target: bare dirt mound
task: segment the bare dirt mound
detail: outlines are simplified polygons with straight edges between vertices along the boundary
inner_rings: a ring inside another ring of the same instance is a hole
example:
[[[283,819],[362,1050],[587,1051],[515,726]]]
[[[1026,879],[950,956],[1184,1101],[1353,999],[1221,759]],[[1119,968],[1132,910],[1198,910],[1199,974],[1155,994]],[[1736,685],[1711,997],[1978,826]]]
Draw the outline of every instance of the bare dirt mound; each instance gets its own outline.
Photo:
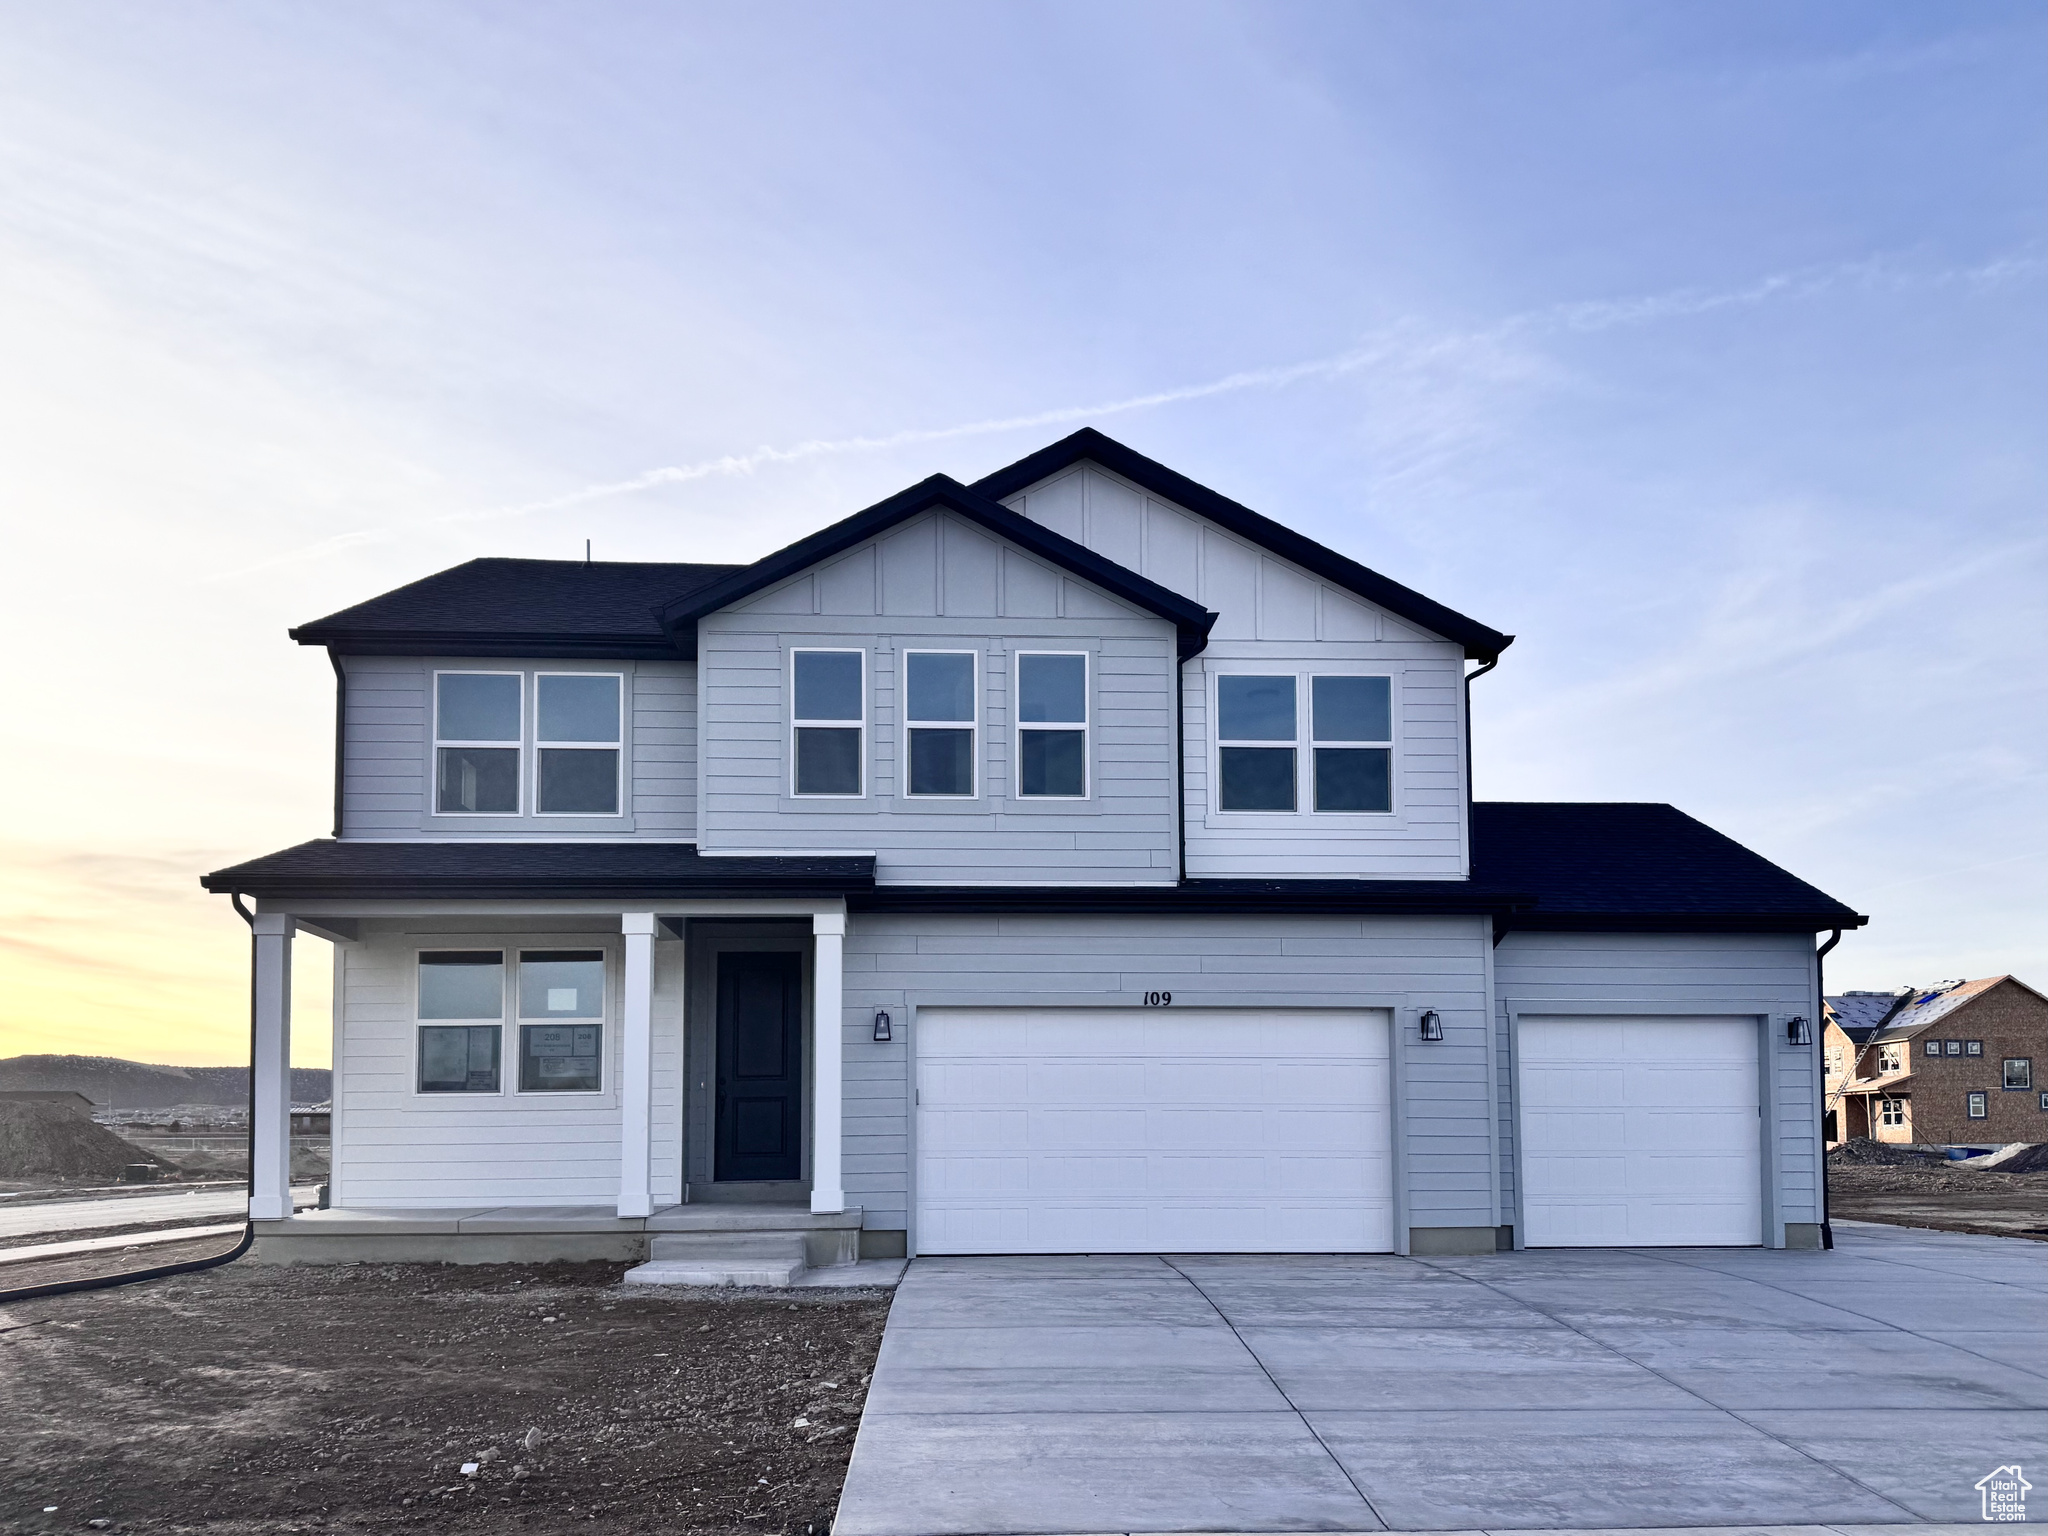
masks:
[[[1837,1145],[1826,1154],[1830,1164],[1900,1167],[1922,1167],[1949,1166],[1947,1159],[1940,1154],[1921,1151],[1907,1147],[1883,1143],[1867,1138],[1856,1138]]]
[[[165,1169],[173,1165],[137,1147],[70,1108],[52,1103],[0,1101],[0,1178],[20,1178],[37,1176],[117,1178],[128,1164],[149,1163]]]

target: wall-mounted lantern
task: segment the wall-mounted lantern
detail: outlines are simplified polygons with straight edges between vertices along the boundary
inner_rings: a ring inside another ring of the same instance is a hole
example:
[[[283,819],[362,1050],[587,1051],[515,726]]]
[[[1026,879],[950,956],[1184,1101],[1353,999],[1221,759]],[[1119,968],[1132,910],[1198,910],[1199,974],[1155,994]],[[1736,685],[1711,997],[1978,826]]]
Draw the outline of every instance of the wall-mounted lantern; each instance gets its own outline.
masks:
[[[1812,1043],[1809,1021],[1805,1016],[1794,1016],[1788,1020],[1786,1028],[1786,1042],[1788,1046],[1804,1046]]]
[[[875,1042],[888,1042],[892,1040],[891,1016],[885,1011],[877,1011],[874,1018],[872,1038]]]
[[[1441,1042],[1444,1037],[1442,1020],[1440,1014],[1431,1008],[1422,1011],[1418,1018],[1419,1038],[1424,1041]]]

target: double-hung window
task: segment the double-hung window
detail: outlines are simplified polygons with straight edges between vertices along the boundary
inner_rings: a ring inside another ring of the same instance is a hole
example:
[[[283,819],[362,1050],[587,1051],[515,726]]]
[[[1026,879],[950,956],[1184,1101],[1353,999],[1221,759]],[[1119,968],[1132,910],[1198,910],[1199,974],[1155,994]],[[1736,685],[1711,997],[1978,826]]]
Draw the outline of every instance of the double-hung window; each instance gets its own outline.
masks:
[[[1224,811],[1293,812],[1297,806],[1297,679],[1292,675],[1223,674],[1217,678],[1219,809]]]
[[[792,787],[794,795],[856,797],[864,793],[863,779],[866,695],[863,650],[810,649],[792,652]]]
[[[501,1042],[505,981],[504,953],[498,950],[421,951],[416,984],[417,1036],[417,1086],[421,1094],[501,1092]]]
[[[1966,1114],[1969,1119],[1988,1119],[1988,1094],[1983,1091],[1971,1091],[1966,1096]]]
[[[906,793],[913,796],[973,797],[976,793],[977,717],[976,654],[967,651],[906,651],[905,660]]]
[[[1025,653],[1016,656],[1017,793],[1020,797],[1081,799],[1088,795],[1088,673],[1086,653]]]
[[[619,813],[622,748],[621,677],[612,673],[542,673],[536,677],[537,814],[548,815],[615,815]]]
[[[1315,810],[1323,812],[1389,812],[1392,805],[1392,719],[1391,678],[1383,676],[1318,676],[1311,678],[1311,703]]]
[[[517,990],[520,1039],[518,1085],[521,1092],[595,1092],[600,1090],[604,1002],[605,955],[601,950],[533,950],[520,952]]]
[[[435,675],[436,812],[446,815],[517,815],[521,809],[520,771],[523,737],[523,675],[516,672],[442,672]]]

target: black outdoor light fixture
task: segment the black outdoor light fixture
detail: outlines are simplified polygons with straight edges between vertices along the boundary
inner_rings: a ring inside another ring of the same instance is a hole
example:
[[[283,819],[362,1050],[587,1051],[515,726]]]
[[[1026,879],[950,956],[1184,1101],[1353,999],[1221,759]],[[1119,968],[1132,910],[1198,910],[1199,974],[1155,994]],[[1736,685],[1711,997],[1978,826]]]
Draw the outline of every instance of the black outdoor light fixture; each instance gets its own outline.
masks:
[[[1432,1009],[1424,1009],[1418,1017],[1419,1038],[1424,1041],[1442,1041],[1444,1037],[1442,1021],[1439,1013]]]
[[[891,1017],[887,1011],[877,1011],[874,1018],[872,1038],[875,1042],[890,1042],[892,1038]]]
[[[1786,1028],[1786,1043],[1790,1046],[1803,1046],[1811,1044],[1812,1038],[1808,1019],[1804,1016],[1793,1016],[1788,1020]]]

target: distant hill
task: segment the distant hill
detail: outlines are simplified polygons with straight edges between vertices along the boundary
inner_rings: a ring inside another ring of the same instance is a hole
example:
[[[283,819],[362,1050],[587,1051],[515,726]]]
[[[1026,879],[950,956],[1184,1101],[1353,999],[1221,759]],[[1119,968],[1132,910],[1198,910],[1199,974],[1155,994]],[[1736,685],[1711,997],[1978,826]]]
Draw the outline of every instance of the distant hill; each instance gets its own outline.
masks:
[[[185,1067],[139,1063],[119,1058],[70,1055],[26,1055],[0,1059],[0,1090],[70,1090],[86,1094],[98,1108],[141,1109],[187,1104],[214,1105],[245,1105],[248,1097],[248,1068],[241,1066]],[[331,1098],[332,1072],[327,1068],[292,1068],[292,1098],[296,1103],[320,1103]]]

